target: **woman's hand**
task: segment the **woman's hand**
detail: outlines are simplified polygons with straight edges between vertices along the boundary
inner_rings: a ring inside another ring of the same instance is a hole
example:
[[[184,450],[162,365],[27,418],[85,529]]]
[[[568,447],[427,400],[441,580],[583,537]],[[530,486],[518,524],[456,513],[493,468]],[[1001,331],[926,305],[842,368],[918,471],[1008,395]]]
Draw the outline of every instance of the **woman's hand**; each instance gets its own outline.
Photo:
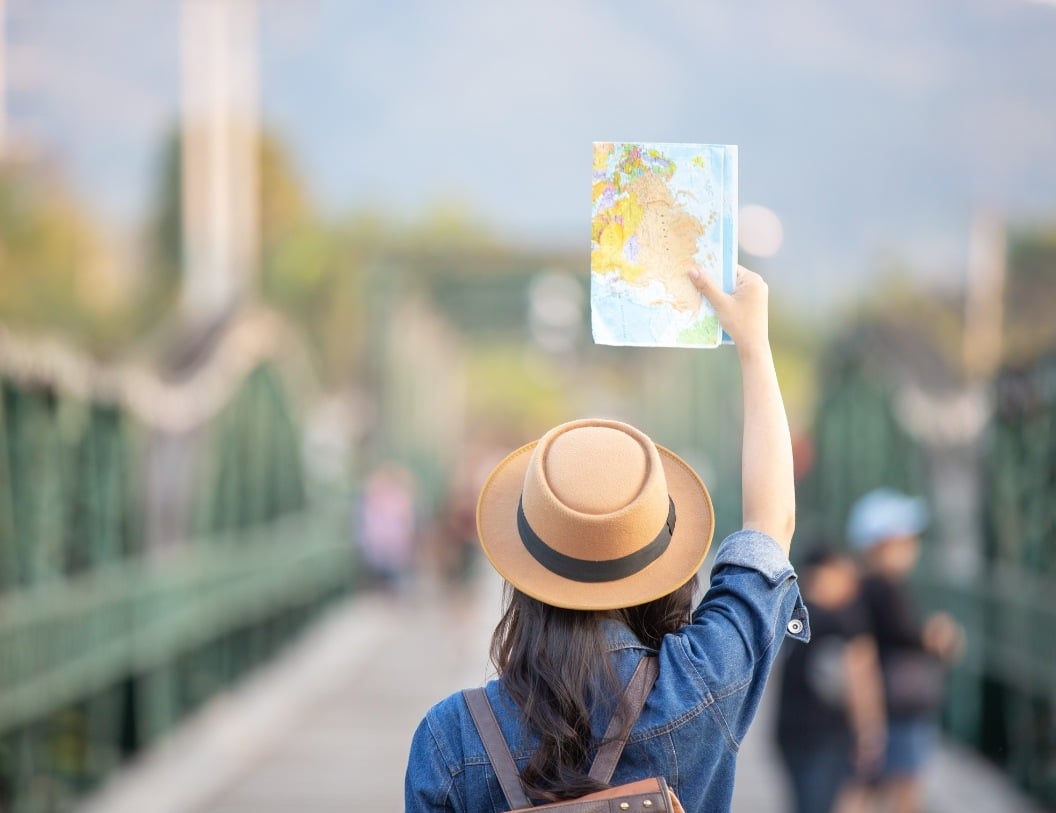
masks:
[[[734,292],[727,294],[710,275],[698,268],[691,269],[689,275],[694,284],[715,310],[722,327],[738,347],[752,348],[761,344],[768,344],[768,285],[759,275],[743,266],[739,266]]]

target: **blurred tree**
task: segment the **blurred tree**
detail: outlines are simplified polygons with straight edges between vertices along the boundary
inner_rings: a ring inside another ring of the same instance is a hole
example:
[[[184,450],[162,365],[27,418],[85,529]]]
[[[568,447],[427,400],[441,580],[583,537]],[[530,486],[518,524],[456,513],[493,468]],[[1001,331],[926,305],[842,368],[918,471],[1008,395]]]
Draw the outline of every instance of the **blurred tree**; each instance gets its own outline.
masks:
[[[916,377],[939,387],[960,381],[964,373],[962,348],[964,325],[963,295],[959,291],[929,289],[907,268],[895,268],[882,277],[883,281],[849,313],[846,319],[837,323],[829,341],[830,346],[846,340],[851,333],[868,334],[878,345],[873,351],[863,348],[863,356],[897,365],[916,372]]]
[[[536,437],[551,426],[573,417],[576,410],[576,390],[558,368],[553,359],[520,343],[492,343],[473,345],[468,353],[467,376],[467,422],[474,427],[492,427],[513,437]]]
[[[273,287],[281,302],[296,301],[304,289],[318,282],[314,275],[318,267],[316,263],[297,263],[298,252],[285,245],[292,237],[301,241],[306,227],[314,223],[303,187],[283,146],[275,136],[265,133],[259,138],[260,160],[260,229],[262,276],[261,288],[270,293]],[[182,152],[179,132],[173,131],[165,142],[159,164],[159,176],[154,213],[149,219],[147,229],[150,287],[156,296],[167,297],[179,288],[183,263],[182,180]],[[280,255],[280,263],[274,263],[275,255]]]
[[[433,252],[443,249],[473,249],[477,251],[487,247],[500,250],[505,248],[493,232],[489,230],[478,215],[474,213],[471,206],[456,199],[434,201],[426,210],[421,220],[405,231],[405,244],[410,248]]]
[[[820,351],[822,335],[817,325],[811,323],[801,315],[784,307],[779,300],[770,305],[770,330],[776,369],[779,377],[784,401],[793,430],[798,431],[808,426],[813,413],[817,383],[815,361]]]
[[[1004,357],[1007,362],[1016,366],[1027,364],[1052,351],[1056,344],[1056,321],[1051,317],[1056,311],[1056,223],[1046,228],[1023,229],[1012,233],[1009,240],[1004,325]]]
[[[275,135],[264,134],[261,139],[260,181],[261,185],[261,269],[260,292],[262,299],[283,312],[304,331],[318,354],[325,383],[332,386],[347,385],[359,372],[363,347],[363,327],[362,254],[341,230],[318,215],[287,150]]]
[[[0,320],[21,328],[59,330],[74,339],[105,346],[119,339],[123,332],[120,313],[128,303],[115,270],[117,259],[112,245],[84,209],[76,203],[59,179],[37,164],[21,167],[0,165]]]
[[[940,373],[946,383],[964,376],[963,345],[965,328],[963,292],[929,290],[913,277],[913,269],[895,268],[883,277],[884,281],[849,314],[845,323],[886,325],[888,335],[898,344],[897,355],[909,366],[931,363],[930,374]],[[1019,228],[1011,232],[1008,241],[1003,299],[1003,361],[1014,366],[1026,365],[1051,352],[1056,345],[1056,322],[1050,316],[1056,309],[1056,225]],[[931,378],[931,384],[943,384],[942,380]],[[915,352],[914,347],[924,349],[923,353]]]
[[[179,135],[174,131],[166,140],[162,148],[154,214],[148,220],[146,242],[145,299],[155,306],[148,310],[164,309],[170,306],[179,288],[181,269],[182,247],[182,225],[181,194],[182,160]]]
[[[286,147],[276,135],[265,131],[259,138],[260,160],[260,228],[259,275],[256,294],[265,302],[283,313],[303,331],[318,356],[325,384],[340,386],[355,376],[362,343],[359,330],[361,302],[359,260],[343,232],[319,216]],[[163,147],[154,212],[147,225],[148,280],[144,296],[154,321],[174,303],[181,281],[182,253],[181,151],[178,133],[174,132]]]

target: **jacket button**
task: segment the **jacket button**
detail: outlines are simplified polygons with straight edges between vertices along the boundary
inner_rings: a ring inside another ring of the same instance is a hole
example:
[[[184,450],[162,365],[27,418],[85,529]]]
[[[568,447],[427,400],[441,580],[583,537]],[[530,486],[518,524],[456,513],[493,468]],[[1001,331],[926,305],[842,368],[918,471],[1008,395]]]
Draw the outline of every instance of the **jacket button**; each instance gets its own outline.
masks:
[[[798,619],[791,619],[786,626],[789,633],[795,635],[800,634],[803,630],[804,626],[802,621]]]

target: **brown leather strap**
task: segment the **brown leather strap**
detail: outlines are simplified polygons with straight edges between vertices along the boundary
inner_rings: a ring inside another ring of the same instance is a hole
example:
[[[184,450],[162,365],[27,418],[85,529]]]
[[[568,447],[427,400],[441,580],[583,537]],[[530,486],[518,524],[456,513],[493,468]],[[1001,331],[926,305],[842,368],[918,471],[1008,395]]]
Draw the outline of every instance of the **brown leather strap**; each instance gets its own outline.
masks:
[[[509,807],[513,809],[530,808],[531,804],[524,792],[515,762],[499,726],[491,705],[483,688],[476,688],[463,691],[469,710],[505,796]]]
[[[589,772],[590,777],[604,784],[609,784],[635,722],[639,717],[658,675],[657,657],[647,656],[641,659],[626,688],[604,734],[602,744],[598,750]]]
[[[647,656],[641,659],[625,689],[605,733],[589,772],[590,777],[606,785],[610,782],[629,735],[644,706],[658,675],[657,657]],[[463,695],[509,806],[514,809],[531,807],[520,780],[520,776],[484,688],[464,689]]]

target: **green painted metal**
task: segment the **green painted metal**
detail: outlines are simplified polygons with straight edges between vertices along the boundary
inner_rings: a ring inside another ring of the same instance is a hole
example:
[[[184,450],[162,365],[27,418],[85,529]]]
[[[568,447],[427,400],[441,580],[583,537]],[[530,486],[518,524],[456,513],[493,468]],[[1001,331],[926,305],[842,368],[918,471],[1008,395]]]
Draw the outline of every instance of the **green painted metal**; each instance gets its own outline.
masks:
[[[22,725],[131,674],[148,673],[163,666],[172,654],[189,650],[224,633],[250,625],[288,606],[296,606],[351,579],[354,570],[349,546],[341,537],[343,510],[332,510],[330,516],[318,511],[289,516],[229,540],[230,544],[190,548],[160,560],[129,560],[78,578],[11,594],[0,603],[0,687],[0,730]]]
[[[848,512],[857,498],[873,488],[886,486],[912,493],[924,493],[924,464],[920,451],[899,424],[893,412],[891,384],[877,377],[866,359],[840,358],[822,379],[813,431],[815,461],[811,471],[798,488],[798,540],[808,542],[815,538],[824,538],[836,543],[842,543]]]
[[[716,512],[715,542],[741,527],[741,427],[743,423],[738,362],[733,347],[703,352],[676,352],[660,355],[648,351],[620,348],[627,358],[627,369],[639,372],[641,383],[638,393],[640,413],[634,417],[656,441],[681,455],[701,474],[711,494]]]
[[[62,456],[64,440],[58,419],[56,398],[50,391],[40,389],[33,391],[14,391],[5,405],[5,415],[9,429],[8,440],[12,517],[15,533],[13,543],[15,564],[12,584],[28,586],[61,578],[64,570],[64,526],[69,505],[63,499],[63,475]]]
[[[14,494],[9,437],[12,427],[8,420],[8,403],[13,401],[16,396],[14,385],[0,377],[0,594],[18,584],[18,561],[15,523],[14,522]]]
[[[985,518],[985,553],[988,566],[985,580],[973,593],[983,597],[984,609],[979,630],[983,648],[982,699],[978,727],[972,742],[1008,769],[1019,783],[1050,805],[1056,805],[1056,776],[1051,767],[1056,761],[1056,584],[1056,394],[1056,355],[1052,355],[1025,369],[1004,369],[995,382],[995,409],[989,432],[988,464],[984,469],[984,492],[989,496]]]
[[[196,534],[203,537],[235,528],[250,527],[304,507],[306,497],[296,428],[284,405],[281,391],[272,371],[262,368],[250,374],[243,389],[216,419],[196,501]]]
[[[355,565],[347,527],[347,500],[340,495],[309,500],[302,466],[300,432],[285,385],[273,366],[264,362],[249,370],[222,411],[197,432],[201,445],[191,507],[193,538],[149,551],[145,542],[143,464],[150,429],[112,400],[75,395],[46,380],[28,382],[0,375],[0,809],[8,813],[41,813],[68,809],[72,800],[118,767],[126,756],[168,732],[183,716],[267,657],[327,601],[353,584]]]

